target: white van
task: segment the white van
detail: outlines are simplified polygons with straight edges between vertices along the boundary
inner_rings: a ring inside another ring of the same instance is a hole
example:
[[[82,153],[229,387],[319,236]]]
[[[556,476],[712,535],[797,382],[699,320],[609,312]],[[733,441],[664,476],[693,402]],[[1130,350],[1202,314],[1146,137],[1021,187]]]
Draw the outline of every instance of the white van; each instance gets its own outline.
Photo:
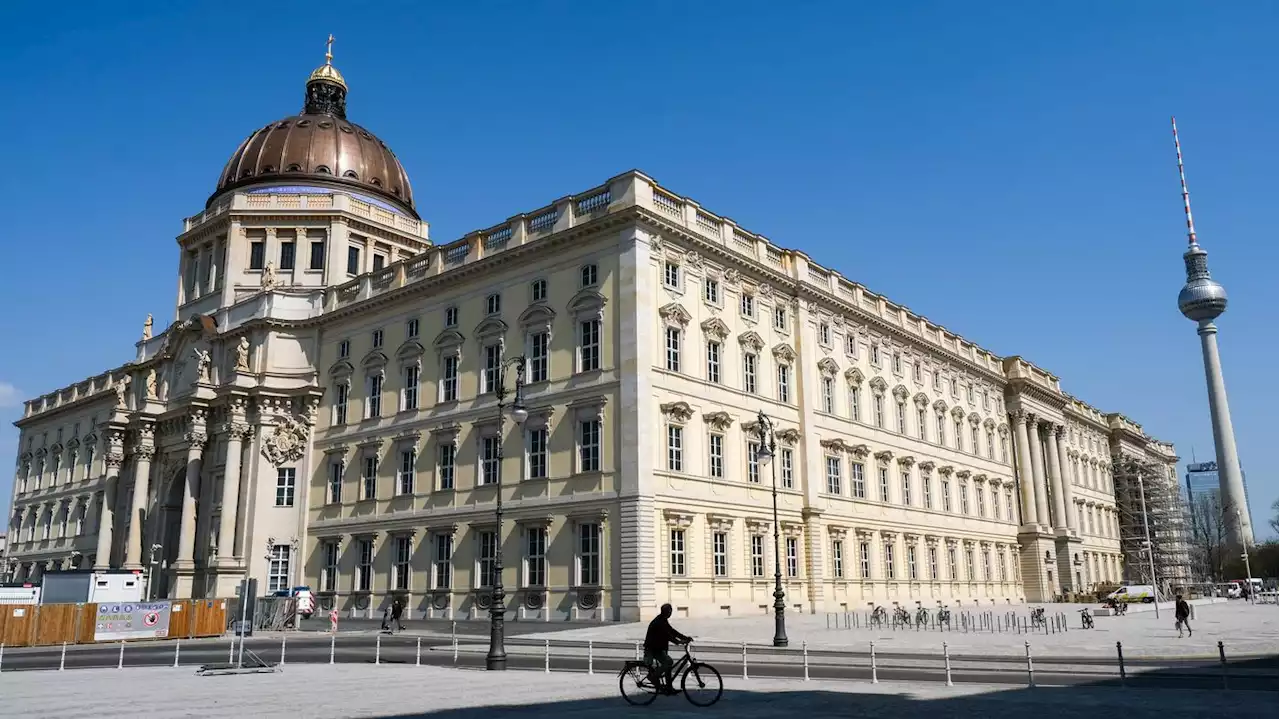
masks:
[[[1120,587],[1108,595],[1107,598],[1122,602],[1131,603],[1135,602],[1150,603],[1155,602],[1155,591],[1153,585],[1128,585]]]

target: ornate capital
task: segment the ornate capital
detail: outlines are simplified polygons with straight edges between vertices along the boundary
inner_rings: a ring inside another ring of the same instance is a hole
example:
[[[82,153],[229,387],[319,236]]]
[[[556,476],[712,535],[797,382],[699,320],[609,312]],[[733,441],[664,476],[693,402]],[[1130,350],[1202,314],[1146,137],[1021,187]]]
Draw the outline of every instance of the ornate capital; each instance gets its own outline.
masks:
[[[893,459],[893,455],[892,451],[888,450],[883,450],[875,453],[874,457],[878,460],[882,462],[888,462]]]
[[[909,468],[915,464],[915,459],[912,455],[907,455],[898,458],[898,463],[902,466]]]
[[[703,416],[706,423],[715,429],[721,431],[725,431],[729,429],[733,422],[733,418],[726,412],[722,411],[706,413]]]
[[[919,463],[920,470],[926,473],[930,472],[936,467],[936,463],[931,460],[926,460]]]
[[[109,451],[104,457],[104,461],[107,467],[109,468],[118,470],[123,464],[124,460],[124,455],[118,451]]]
[[[799,431],[793,428],[785,428],[776,431],[775,435],[779,441],[786,445],[794,446],[799,441],[800,435]]]
[[[856,457],[860,459],[865,459],[870,453],[870,448],[864,444],[859,444],[853,446],[849,451]]]
[[[693,411],[689,404],[683,401],[660,404],[660,411],[671,420],[682,423],[689,421],[693,415]]]
[[[190,449],[202,449],[207,444],[208,436],[203,428],[189,430],[184,434],[184,438],[188,444]]]
[[[138,444],[133,449],[133,454],[136,460],[141,461],[150,461],[154,458],[156,450],[154,446],[147,444]]]

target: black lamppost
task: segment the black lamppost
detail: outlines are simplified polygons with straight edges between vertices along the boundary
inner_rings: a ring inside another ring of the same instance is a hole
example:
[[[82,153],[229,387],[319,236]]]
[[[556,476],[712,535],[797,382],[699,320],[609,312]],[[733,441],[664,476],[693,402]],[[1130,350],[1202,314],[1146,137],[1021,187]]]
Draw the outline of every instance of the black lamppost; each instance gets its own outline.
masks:
[[[776,647],[784,647],[788,645],[785,623],[785,592],[782,585],[781,556],[781,547],[779,533],[777,467],[772,463],[776,450],[776,439],[773,424],[770,418],[762,410],[758,413],[756,430],[758,438],[757,461],[760,465],[771,464],[772,476],[773,535],[775,546],[775,581],[774,598],[775,632],[772,644]]]
[[[505,594],[503,584],[502,534],[503,504],[502,488],[503,430],[505,419],[504,408],[508,391],[505,385],[505,376],[508,369],[514,366],[516,370],[516,382],[510,412],[517,425],[523,425],[528,416],[527,410],[524,406],[522,394],[525,374],[526,358],[521,355],[506,360],[499,367],[493,384],[498,410],[498,437],[496,451],[496,481],[494,485],[496,495],[495,516],[495,538],[492,593],[490,599],[490,644],[486,659],[486,670],[505,670],[507,659],[504,642]]]

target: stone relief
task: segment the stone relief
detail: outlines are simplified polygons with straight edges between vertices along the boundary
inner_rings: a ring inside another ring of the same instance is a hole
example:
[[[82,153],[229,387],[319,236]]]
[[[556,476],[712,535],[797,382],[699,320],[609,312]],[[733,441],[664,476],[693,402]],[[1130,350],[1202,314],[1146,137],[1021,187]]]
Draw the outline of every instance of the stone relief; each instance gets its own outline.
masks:
[[[300,460],[304,453],[309,437],[309,430],[308,426],[289,415],[283,415],[271,433],[263,440],[262,453],[273,465],[278,466]]]
[[[235,369],[239,371],[247,371],[250,369],[249,364],[249,357],[250,343],[247,337],[242,336],[236,348],[235,361]]]

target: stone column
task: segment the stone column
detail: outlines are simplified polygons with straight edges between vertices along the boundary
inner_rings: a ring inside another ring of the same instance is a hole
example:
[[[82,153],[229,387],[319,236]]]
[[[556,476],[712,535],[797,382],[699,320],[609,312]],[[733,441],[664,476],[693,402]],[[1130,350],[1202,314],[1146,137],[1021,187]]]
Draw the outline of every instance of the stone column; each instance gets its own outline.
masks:
[[[1019,411],[1014,416],[1019,468],[1022,515],[1024,524],[1035,525],[1039,523],[1034,491],[1034,473],[1032,469],[1032,464],[1028,426],[1030,419]]]
[[[1061,492],[1063,497],[1062,501],[1066,511],[1065,522],[1064,526],[1078,534],[1080,529],[1077,522],[1078,516],[1075,510],[1075,502],[1073,494],[1073,488],[1070,475],[1068,471],[1069,460],[1064,441],[1065,427],[1061,425],[1055,425],[1053,436],[1050,440],[1050,447],[1056,447],[1056,452],[1061,480]]]
[[[99,512],[94,570],[105,570],[110,568],[112,549],[114,537],[115,504],[119,481],[119,472],[124,460],[123,447],[123,430],[109,430],[106,434],[106,452],[104,457],[105,473],[106,477]],[[15,536],[14,541],[20,539]]]
[[[1030,451],[1037,512],[1040,525],[1045,526],[1051,524],[1051,519],[1046,489],[1046,482],[1042,443],[1039,431],[1039,423],[1034,416],[1029,416],[1028,424],[1029,446]]]
[[[194,569],[194,551],[196,536],[197,493],[200,480],[203,450],[208,438],[203,425],[193,423],[193,428],[187,432],[185,438],[188,443],[186,459],[186,468],[181,515],[181,525],[178,551],[175,567],[179,569]]]
[[[218,538],[218,565],[223,566],[238,565],[241,558],[235,545],[235,532],[237,524],[238,500],[241,493],[241,467],[243,451],[243,441],[249,437],[252,430],[244,420],[243,412],[237,415],[233,407],[233,414],[227,425],[228,435],[221,498],[221,509]]]
[[[1070,506],[1065,499],[1064,482],[1062,474],[1059,450],[1059,433],[1062,429],[1061,425],[1052,425],[1046,424],[1046,441],[1047,459],[1046,463],[1053,496],[1053,504],[1054,510],[1053,527],[1057,530],[1066,530],[1070,524],[1067,516]]]
[[[149,497],[149,478],[152,460],[155,453],[153,442],[154,426],[146,423],[138,427],[138,442],[133,451],[134,463],[134,479],[124,569],[143,569],[142,560],[144,517],[147,513]]]

